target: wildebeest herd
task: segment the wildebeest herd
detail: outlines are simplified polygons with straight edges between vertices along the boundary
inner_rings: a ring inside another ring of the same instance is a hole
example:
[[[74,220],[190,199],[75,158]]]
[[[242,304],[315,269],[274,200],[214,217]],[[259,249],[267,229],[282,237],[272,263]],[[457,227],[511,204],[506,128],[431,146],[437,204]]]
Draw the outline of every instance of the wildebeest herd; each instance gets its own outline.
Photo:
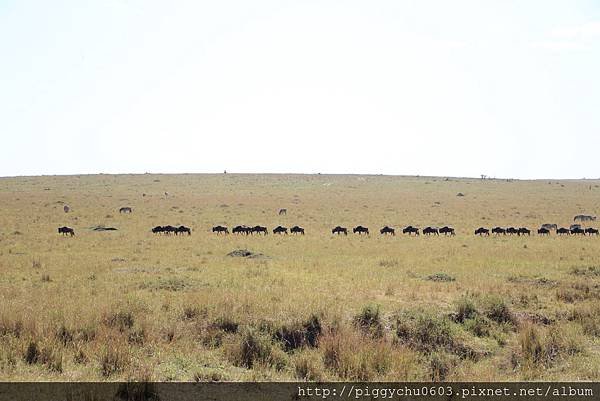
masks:
[[[560,236],[580,235],[584,236],[599,235],[599,230],[591,227],[585,228],[578,224],[573,224],[568,227],[560,227],[556,224],[547,224],[542,225],[536,232],[541,236],[548,236],[553,232]],[[491,228],[479,227],[474,231],[474,235],[481,236],[488,236],[492,235],[499,236],[528,236],[532,235],[532,230],[526,227],[504,227],[496,226]],[[455,229],[450,226],[437,227],[433,226],[427,226],[422,229],[412,225],[402,228],[402,233],[409,236],[418,236],[422,234],[428,236],[456,236]],[[164,226],[156,226],[150,230],[153,234],[170,235],[191,235],[192,229],[183,225],[178,226],[166,225]],[[244,235],[269,235],[268,227],[257,225],[253,226],[237,225],[231,229],[231,234]],[[279,225],[272,229],[272,233],[278,235],[287,235],[288,233],[296,235],[305,235],[305,229],[297,225],[289,228]],[[369,236],[370,232],[368,227],[357,225],[352,230],[353,234]],[[212,232],[218,235],[225,235],[230,234],[229,227],[218,225],[212,228]],[[387,225],[379,230],[381,235],[396,236],[396,229]],[[332,235],[348,235],[348,227],[336,226],[331,231]],[[58,233],[64,235],[75,236],[74,228],[63,226],[58,228]],[[596,220],[596,216],[584,215],[575,215],[574,221],[586,222]],[[129,207],[121,207],[119,213],[132,213],[133,209]],[[287,214],[287,209],[281,209],[278,214],[283,215]]]

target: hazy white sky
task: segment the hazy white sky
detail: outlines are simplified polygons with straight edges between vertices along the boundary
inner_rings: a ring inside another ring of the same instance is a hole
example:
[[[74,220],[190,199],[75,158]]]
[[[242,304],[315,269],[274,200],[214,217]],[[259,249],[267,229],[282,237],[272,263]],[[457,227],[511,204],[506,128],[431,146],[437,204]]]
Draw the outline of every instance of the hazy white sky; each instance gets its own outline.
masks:
[[[600,162],[597,157],[600,137],[600,1],[563,0],[429,1],[328,1],[151,1],[147,0],[61,1],[0,0],[0,176],[80,173],[187,172],[279,172],[366,173],[544,178],[600,177]]]

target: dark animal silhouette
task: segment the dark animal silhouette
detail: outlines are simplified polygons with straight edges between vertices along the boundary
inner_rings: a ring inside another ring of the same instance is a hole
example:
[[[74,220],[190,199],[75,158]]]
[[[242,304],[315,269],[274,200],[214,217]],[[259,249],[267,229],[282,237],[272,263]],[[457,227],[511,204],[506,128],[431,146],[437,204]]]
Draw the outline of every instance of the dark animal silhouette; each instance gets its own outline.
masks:
[[[555,230],[555,232],[558,228],[557,224],[553,224],[547,223],[541,226],[541,228],[544,228],[548,230]]]
[[[188,227],[181,225],[175,229],[175,235],[187,233],[189,235],[191,235],[191,229]]]
[[[495,227],[490,231],[494,234],[499,235],[501,234],[506,235],[506,229],[499,227]]]
[[[357,233],[360,235],[364,234],[369,235],[369,229],[366,227],[360,226],[360,225],[353,228],[353,233]]]
[[[273,234],[283,234],[287,235],[288,233],[288,229],[285,227],[281,226],[277,226],[277,227],[273,229]]]
[[[70,211],[70,207],[68,205],[64,205],[63,209],[65,213],[68,213]]]
[[[168,235],[172,233],[176,233],[177,229],[176,227],[169,225],[165,226],[163,226],[163,232]]]
[[[586,228],[585,231],[586,234],[591,235],[599,235],[599,230],[594,228]]]
[[[267,227],[257,225],[257,226],[252,227],[251,232],[251,234],[255,234],[253,233],[267,235],[268,233]]]
[[[411,225],[409,225],[402,230],[403,234],[409,234],[407,235],[415,234],[415,236],[418,236],[419,234],[419,228],[415,227],[414,227]]]
[[[441,234],[454,236],[455,234],[455,230],[453,227],[445,226],[441,228],[440,227],[439,232]]]
[[[119,213],[132,213],[132,208],[130,207],[122,207],[119,209]]]
[[[160,234],[164,232],[164,228],[161,226],[157,226],[151,229],[152,233],[156,234]]]
[[[395,229],[388,226],[384,226],[380,231],[381,234],[384,235],[390,234],[389,235],[395,236]]]
[[[570,225],[569,229],[571,230],[575,229],[579,229],[582,228],[581,224],[574,224]]]
[[[304,235],[305,233],[305,232],[304,228],[298,226],[294,226],[290,229],[290,233],[295,234],[299,234]]]
[[[281,215],[287,215],[287,209],[280,209],[278,214]]]
[[[58,233],[60,234],[73,236],[75,235],[74,230],[75,229],[68,227],[64,226],[58,228]]]
[[[523,235],[527,235],[530,236],[532,231],[525,227],[522,227],[518,229],[518,234],[519,236]]]
[[[562,227],[558,229],[557,230],[557,234],[560,235],[570,235],[571,233],[571,231],[569,229]]]
[[[347,228],[339,226],[336,226],[336,227],[332,229],[332,234],[338,234],[338,235],[342,234],[347,235]]]
[[[571,234],[576,235],[585,235],[585,230],[581,228],[577,228],[577,227],[570,230]]]
[[[224,226],[219,225],[212,228],[212,232],[215,233],[216,231],[217,235],[222,234],[229,234],[229,232],[228,228]]]
[[[594,221],[596,220],[596,216],[586,215],[577,215],[574,217],[574,221],[583,221],[581,222],[588,221]]]
[[[550,234],[550,230],[548,228],[542,227],[538,229],[537,232],[540,235],[548,235]]]
[[[238,225],[232,229],[232,233],[235,234],[242,234],[247,235],[251,233],[251,228],[244,225]]]
[[[439,231],[436,227],[432,227],[428,226],[429,227],[425,227],[422,231],[424,235],[439,235]]]
[[[479,228],[475,230],[474,234],[477,235],[483,236],[484,235],[489,236],[490,234],[490,230],[483,227],[479,227]]]
[[[519,234],[519,230],[517,228],[513,227],[508,227],[506,230],[506,234],[511,235],[515,234]]]

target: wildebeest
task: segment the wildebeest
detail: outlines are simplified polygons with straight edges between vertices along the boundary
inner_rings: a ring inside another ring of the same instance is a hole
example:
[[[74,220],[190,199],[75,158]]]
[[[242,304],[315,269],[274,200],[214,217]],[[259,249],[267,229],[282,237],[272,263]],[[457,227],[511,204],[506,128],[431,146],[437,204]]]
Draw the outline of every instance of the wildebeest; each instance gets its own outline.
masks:
[[[571,233],[572,232],[568,229],[563,227],[559,228],[556,231],[558,235],[570,235]]]
[[[288,234],[288,229],[285,227],[281,226],[277,226],[277,227],[273,229],[273,234]]]
[[[389,234],[395,236],[395,229],[390,227],[386,225],[380,231],[381,234],[384,235]]]
[[[439,230],[435,227],[428,226],[428,227],[423,228],[423,230],[422,231],[424,235],[439,235]]]
[[[586,215],[577,215],[574,217],[574,221],[594,221],[596,220],[596,216]]]
[[[357,233],[360,235],[364,234],[369,235],[369,229],[366,227],[360,225],[353,228],[353,233]]]
[[[507,228],[506,229],[506,234],[511,235],[515,234],[519,234],[519,230],[517,228],[513,227],[509,227]]]
[[[574,224],[570,225],[569,229],[571,230],[575,229],[579,229],[582,228],[581,224]]]
[[[122,207],[119,209],[119,213],[132,213],[132,208],[130,207]]]
[[[499,235],[501,234],[506,235],[506,229],[505,229],[501,227],[495,227],[490,231],[494,234]]]
[[[332,229],[332,234],[338,234],[338,235],[342,234],[347,235],[347,228],[339,226],[336,226],[336,227]]]
[[[542,224],[541,228],[544,228],[548,230],[555,230],[555,232],[558,228],[558,226],[557,224],[553,224],[547,223],[546,224]]]
[[[599,234],[599,230],[594,228],[586,228],[585,231],[586,234],[591,235],[597,235]]]
[[[419,228],[415,227],[414,227],[411,225],[409,225],[402,230],[403,234],[409,234],[407,235],[415,234],[415,236],[418,236],[419,234]]]
[[[537,233],[540,235],[548,235],[550,234],[550,230],[549,229],[542,226],[542,227],[537,230]]]
[[[531,235],[531,231],[528,228],[524,227],[520,227],[518,230],[518,235],[526,235],[530,236]]]
[[[267,227],[257,225],[251,228],[251,234],[258,233],[256,234],[260,234],[267,235],[268,233]]]
[[[217,232],[217,235],[222,234],[229,234],[229,231],[227,227],[219,225],[216,226],[212,228],[212,230],[213,233]]]
[[[163,232],[168,235],[172,233],[176,233],[177,229],[176,227],[169,225],[165,226],[163,226]]]
[[[479,227],[479,228],[475,230],[474,234],[476,235],[480,235],[481,236],[485,235],[489,236],[490,234],[490,230],[483,227]]]
[[[188,227],[182,225],[178,227],[176,227],[175,231],[175,235],[187,233],[189,235],[191,235],[191,229]]]
[[[60,234],[73,236],[75,235],[74,230],[75,229],[68,227],[64,226],[58,228],[58,233]]]
[[[290,233],[295,234],[300,234],[304,235],[305,233],[305,232],[304,228],[300,227],[296,225],[297,226],[293,226],[290,230]]]
[[[281,215],[286,215],[287,213],[287,209],[283,208],[285,209],[280,209],[278,214]]]
[[[232,229],[232,234],[243,234],[247,235],[251,233],[251,228],[244,225],[238,225]]]
[[[449,226],[445,226],[441,228],[440,227],[439,232],[441,234],[454,236],[455,234],[455,229],[452,227]]]
[[[157,234],[163,233],[164,232],[164,228],[161,226],[157,226],[151,229],[152,233]]]
[[[70,207],[68,205],[64,205],[63,208],[64,212],[67,213],[70,211]]]
[[[571,234],[576,235],[585,235],[585,230],[579,227],[576,227],[570,230]]]

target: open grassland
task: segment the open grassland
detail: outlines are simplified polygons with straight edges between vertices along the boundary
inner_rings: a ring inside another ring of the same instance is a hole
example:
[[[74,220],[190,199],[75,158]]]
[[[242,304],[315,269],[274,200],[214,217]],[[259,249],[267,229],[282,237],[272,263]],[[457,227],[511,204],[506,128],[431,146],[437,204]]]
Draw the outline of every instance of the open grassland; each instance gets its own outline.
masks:
[[[473,230],[480,226],[526,226],[535,229],[543,223],[571,224],[575,213],[598,213],[600,181],[519,181],[373,176],[287,175],[119,175],[6,178],[0,180],[0,380],[356,380],[600,380],[600,237],[474,237]],[[214,236],[209,230],[214,225],[300,225],[306,229],[306,236]],[[381,237],[377,231],[385,224],[399,228],[406,225],[453,225],[458,233],[455,237]],[[360,224],[371,228],[371,237],[332,237],[330,230],[335,224],[350,227]],[[186,225],[193,229],[191,236],[159,236],[149,232],[154,225]],[[264,255],[253,259],[225,256],[234,249],[247,249]],[[75,228],[76,237],[60,237],[56,228],[65,225]],[[93,226],[115,226],[119,231],[93,232]],[[132,206],[133,214],[118,214],[121,206]],[[279,207],[288,209],[287,216],[278,216]]]

